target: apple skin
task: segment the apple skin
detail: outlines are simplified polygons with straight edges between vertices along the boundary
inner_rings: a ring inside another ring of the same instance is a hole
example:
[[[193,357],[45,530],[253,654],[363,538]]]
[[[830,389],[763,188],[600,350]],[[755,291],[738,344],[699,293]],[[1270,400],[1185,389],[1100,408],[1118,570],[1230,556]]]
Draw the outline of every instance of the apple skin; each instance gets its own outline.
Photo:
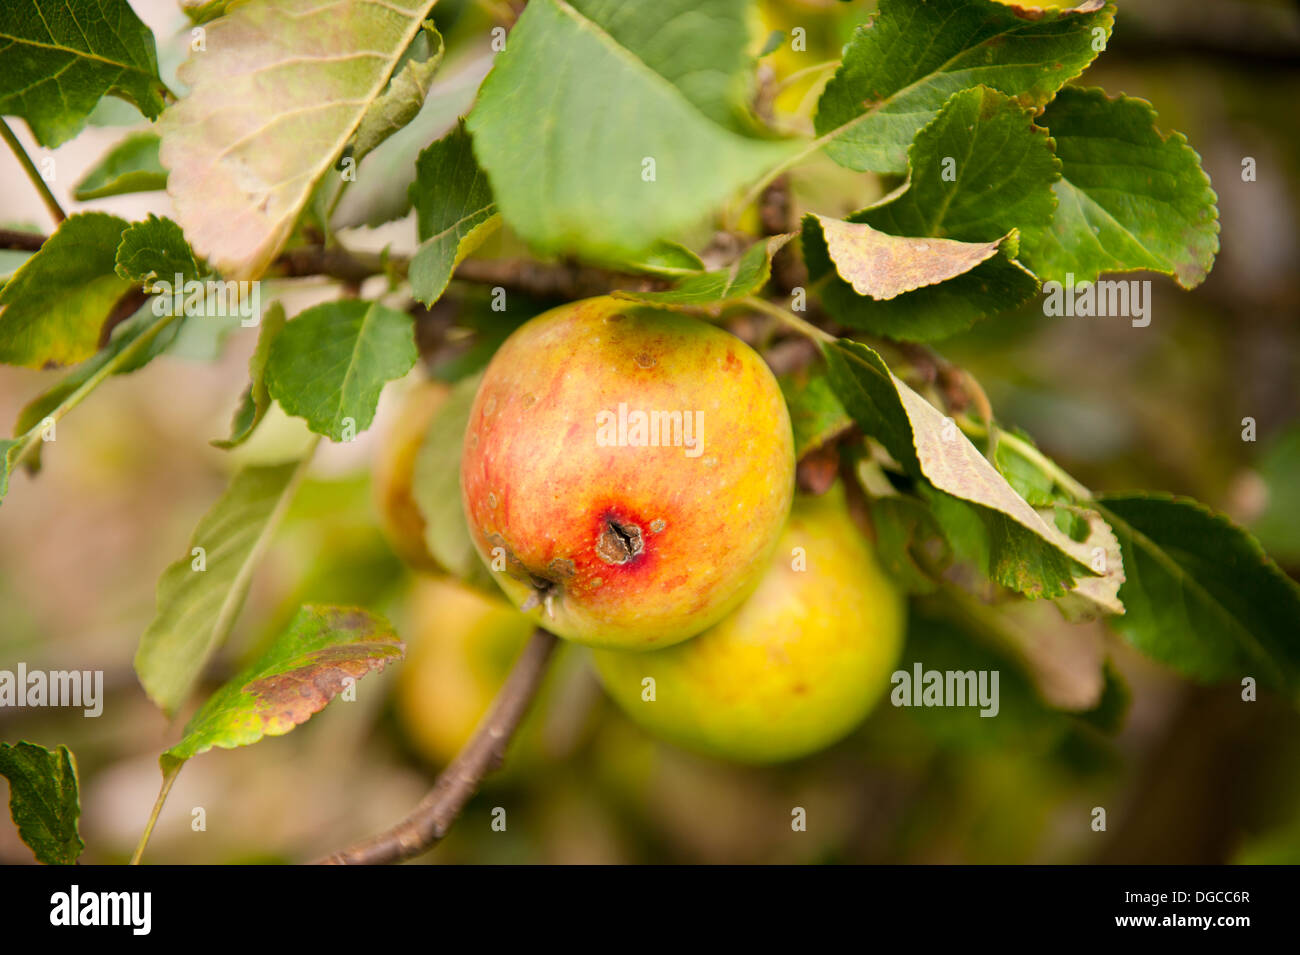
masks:
[[[387,432],[378,443],[372,470],[372,483],[375,505],[385,537],[396,554],[408,565],[420,571],[437,572],[443,570],[429,552],[425,540],[425,521],[413,496],[413,482],[416,459],[433,416],[447,399],[451,389],[443,383],[429,379],[417,383],[403,395],[395,417]]]
[[[661,738],[707,754],[746,763],[769,763],[797,758],[826,747],[857,727],[887,688],[901,650],[905,625],[903,600],[850,518],[840,486],[820,498],[798,497],[771,566],[755,593],[725,620],[687,643],[646,654],[598,651],[593,654],[604,688],[634,721]],[[804,548],[806,570],[793,570],[793,548]],[[642,700],[644,678],[655,680],[655,700]]]
[[[688,639],[720,620],[752,591],[765,570],[789,511],[794,485],[794,450],[788,411],[775,378],[759,356],[733,335],[693,318],[600,297],[568,304],[532,319],[509,336],[488,366],[471,410],[462,457],[461,485],[466,516],[477,550],[510,600],[555,634],[591,646],[650,651]],[[694,450],[660,441],[660,446],[604,446],[597,440],[600,414],[617,414],[621,402],[631,411],[697,413],[701,441]]]

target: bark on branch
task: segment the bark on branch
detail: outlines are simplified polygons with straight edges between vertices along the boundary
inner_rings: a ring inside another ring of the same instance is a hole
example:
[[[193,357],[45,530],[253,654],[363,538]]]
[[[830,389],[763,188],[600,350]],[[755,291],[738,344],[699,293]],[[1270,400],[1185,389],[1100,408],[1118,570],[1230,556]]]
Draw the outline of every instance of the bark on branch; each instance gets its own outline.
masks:
[[[538,628],[517,660],[494,702],[468,742],[436,780],[431,790],[410,815],[389,830],[351,845],[321,860],[316,864],[369,865],[395,863],[420,855],[442,839],[465,805],[477,791],[484,777],[502,763],[508,745],[537,691],[557,641],[552,634]]]

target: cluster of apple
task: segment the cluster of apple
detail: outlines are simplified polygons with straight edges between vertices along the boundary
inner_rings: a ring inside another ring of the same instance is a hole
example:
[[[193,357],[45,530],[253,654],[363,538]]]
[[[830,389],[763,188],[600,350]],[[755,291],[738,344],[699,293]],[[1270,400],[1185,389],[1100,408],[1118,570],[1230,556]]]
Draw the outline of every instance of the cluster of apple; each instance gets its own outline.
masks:
[[[667,740],[725,758],[758,763],[795,758],[825,747],[856,727],[883,693],[902,644],[903,603],[852,519],[841,487],[816,497],[795,494],[795,455],[788,410],[776,379],[758,354],[723,329],[683,315],[602,298],[571,303],[532,319],[507,338],[486,369],[470,412],[461,458],[461,491],[470,536],[496,582],[518,610],[480,599],[481,610],[520,640],[534,624],[591,649],[603,686],[634,721]],[[387,443],[377,482],[387,523],[398,551],[417,565],[430,565],[410,491],[414,454],[431,411],[425,409]],[[417,638],[408,667],[415,671],[436,640],[428,627]],[[616,420],[620,441],[596,430]],[[627,434],[628,408],[640,427]],[[682,421],[694,426],[683,442]]]

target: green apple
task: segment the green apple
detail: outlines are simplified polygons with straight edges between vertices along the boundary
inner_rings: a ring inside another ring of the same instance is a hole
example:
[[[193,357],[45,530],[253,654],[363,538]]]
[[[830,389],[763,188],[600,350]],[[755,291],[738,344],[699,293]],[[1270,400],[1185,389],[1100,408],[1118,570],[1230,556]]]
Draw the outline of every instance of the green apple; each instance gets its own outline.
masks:
[[[697,319],[600,297],[565,305],[526,322],[505,341],[486,370],[471,410],[463,448],[461,479],[465,513],[477,550],[507,595],[542,625],[563,637],[592,646],[651,651],[690,638],[723,618],[753,590],[768,564],[794,495],[794,453],[788,411],[775,378],[759,356],[735,336]]]
[[[839,485],[820,498],[798,497],[770,568],[753,596],[719,624],[686,643],[650,653],[598,651],[593,655],[606,690],[635,721],[659,736],[692,749],[743,762],[766,763],[801,757],[837,741],[860,723],[886,689],[903,643],[904,603],[850,517]]]

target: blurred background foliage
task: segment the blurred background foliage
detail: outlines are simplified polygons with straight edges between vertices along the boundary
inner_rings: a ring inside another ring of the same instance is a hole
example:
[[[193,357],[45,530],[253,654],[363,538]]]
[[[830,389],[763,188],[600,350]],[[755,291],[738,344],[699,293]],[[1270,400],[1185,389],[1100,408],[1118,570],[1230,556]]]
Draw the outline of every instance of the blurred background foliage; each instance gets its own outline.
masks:
[[[752,770],[696,756],[649,739],[604,698],[580,649],[565,646],[508,760],[427,862],[1300,862],[1300,715],[1270,696],[1243,706],[1238,686],[1194,687],[1143,659],[1098,627],[1067,628],[1051,608],[1027,608],[1022,625],[1039,642],[1060,637],[1110,661],[1103,712],[1088,721],[1046,707],[1045,676],[983,641],[978,619],[963,619],[917,600],[902,666],[1003,670],[1001,716],[980,720],[976,711],[879,708],[859,731],[822,754],[785,766]],[[1300,11],[1283,0],[1121,0],[1113,43],[1083,81],[1151,100],[1165,129],[1183,131],[1201,154],[1221,201],[1222,251],[1207,283],[1188,294],[1156,275],[1151,326],[1136,330],[1120,319],[1045,319],[1036,305],[981,323],[940,350],[976,374],[1003,422],[1023,428],[1064,467],[1095,490],[1160,489],[1197,497],[1249,526],[1292,577],[1300,576],[1300,123]],[[273,411],[250,444],[230,455],[207,445],[225,432],[256,335],[234,327],[107,385],[61,424],[38,478],[17,476],[0,516],[0,667],[103,669],[108,697],[101,719],[83,719],[78,711],[0,709],[0,739],[70,745],[80,762],[86,863],[125,862],[158,790],[157,756],[180,733],[144,697],[129,664],[153,612],[155,582],[239,463],[289,458],[309,440],[299,423]],[[489,699],[527,633],[516,616],[461,588],[407,570],[382,535],[369,471],[413,379],[386,392],[375,427],[350,444],[324,447],[263,563],[233,636],[210,676],[211,689],[282,629],[302,601],[361,604],[387,613],[408,645],[408,661],[360,682],[355,703],[338,701],[289,736],[196,758],[181,774],[149,847],[148,862],[266,862],[307,860],[389,825],[414,805]],[[777,29],[786,41],[759,62],[779,79],[833,57],[873,4],[810,0],[770,0],[756,7],[755,50]],[[823,161],[795,173],[798,208],[844,215],[893,185]],[[451,379],[473,369],[508,330],[469,292],[435,337],[462,336],[470,347],[434,369]],[[60,196],[139,115],[107,99],[88,134],[58,150]],[[157,33],[166,76],[176,69],[188,34],[173,3],[134,4]],[[441,3],[437,12],[453,55],[492,23],[474,3]],[[9,156],[2,157],[5,225],[46,223]],[[0,418],[11,421],[51,375],[0,368]],[[825,73],[812,73],[776,97],[777,121],[804,122]],[[411,220],[354,235],[355,244],[412,246]],[[263,291],[297,310],[328,290],[304,280]],[[97,200],[92,209],[166,212],[164,197]],[[0,824],[0,863],[32,861],[8,822]],[[806,28],[808,52],[791,52],[788,31]],[[807,809],[807,832],[791,831],[792,808]],[[1107,832],[1090,829],[1095,806],[1107,808]],[[448,115],[423,116],[425,142]],[[492,808],[506,809],[507,830],[492,831]],[[1245,417],[1257,421],[1257,441],[1242,440]],[[1255,159],[1255,181],[1242,181],[1243,158]],[[191,827],[195,807],[206,810],[206,832]],[[482,69],[475,52],[459,75]],[[432,97],[425,113],[449,108]]]

